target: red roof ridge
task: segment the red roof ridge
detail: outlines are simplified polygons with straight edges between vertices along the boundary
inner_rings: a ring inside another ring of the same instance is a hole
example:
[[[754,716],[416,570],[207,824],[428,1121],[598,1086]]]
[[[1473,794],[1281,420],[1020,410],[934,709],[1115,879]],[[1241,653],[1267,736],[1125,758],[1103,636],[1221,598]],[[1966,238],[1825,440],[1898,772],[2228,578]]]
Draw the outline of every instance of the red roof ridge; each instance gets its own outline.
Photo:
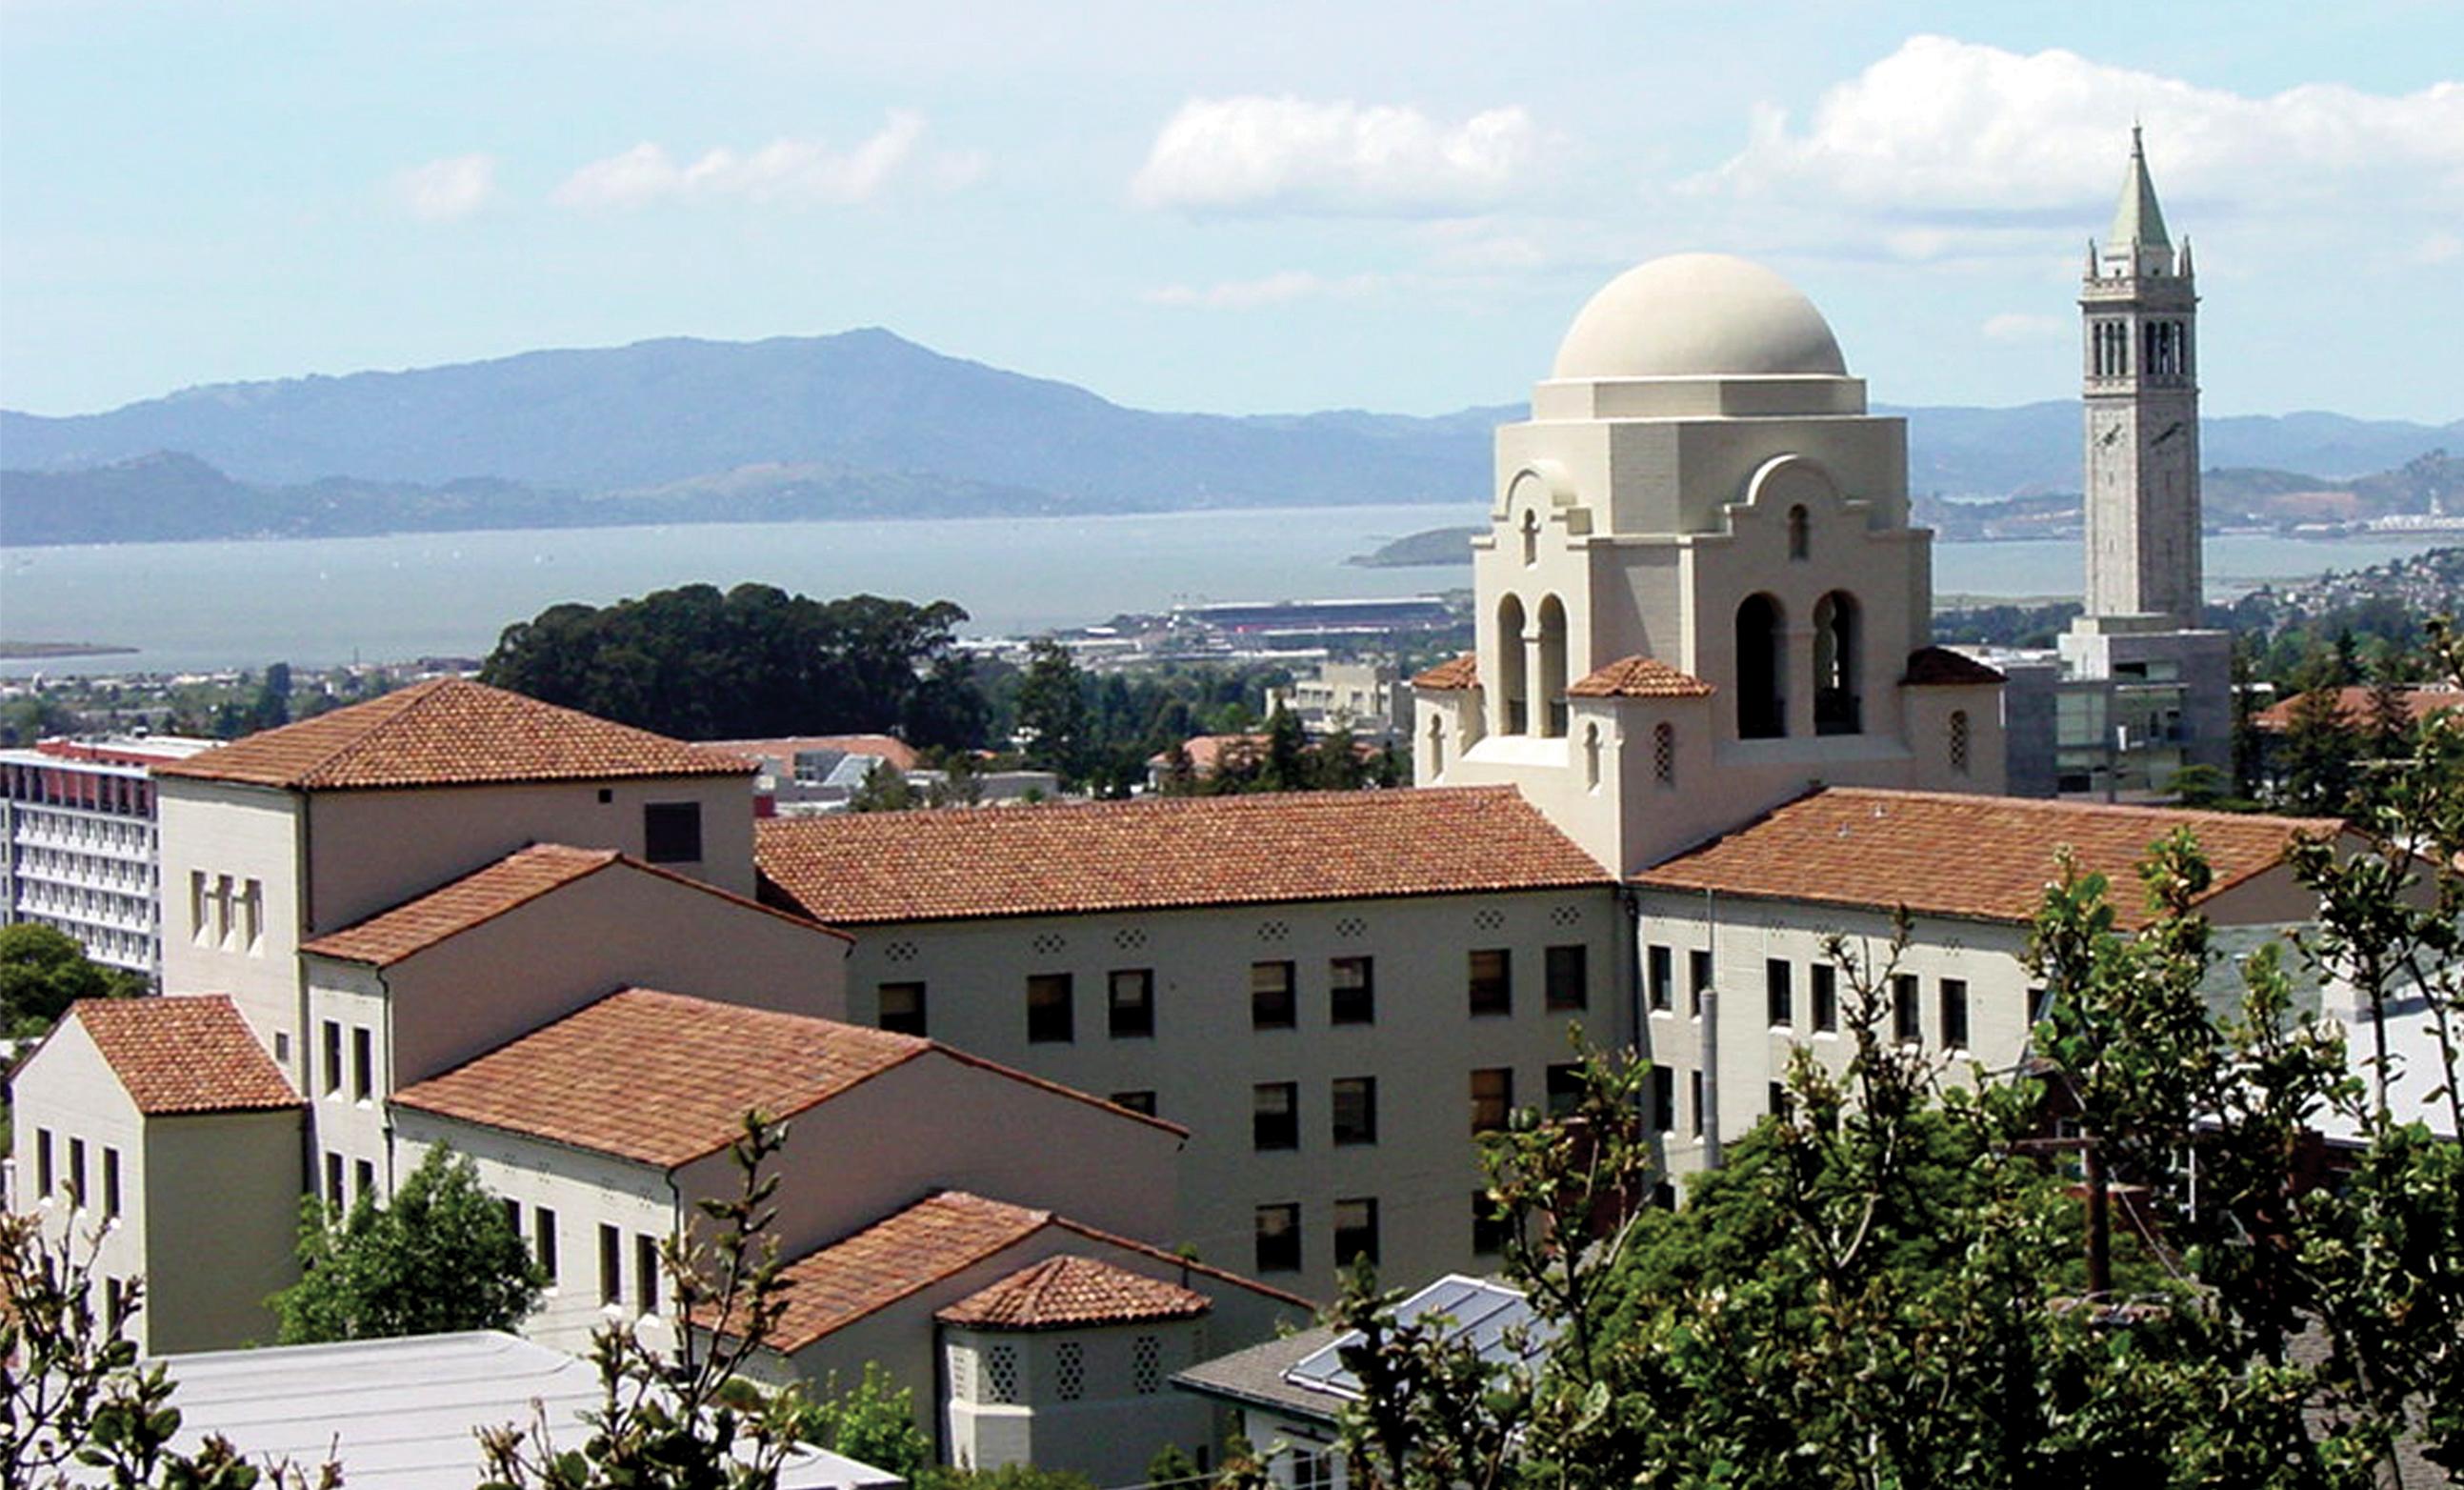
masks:
[[[1842,785],[1813,788],[1791,802],[1824,793],[1839,797],[1930,800],[1962,803],[1989,803],[1997,808],[2062,813],[2094,814],[2147,818],[2159,815],[2222,823],[2280,825],[2288,829],[2328,834],[2343,833],[2349,825],[2343,817],[2229,812],[2159,803],[2113,803],[2069,799],[2006,796],[1931,789],[1914,789]]]
[[[1430,667],[1408,680],[1413,688],[1429,691],[1467,691],[1480,687],[1476,653],[1464,653]]]
[[[800,1303],[810,1303],[810,1293],[788,1292],[787,1310],[767,1344],[774,1350],[788,1355],[915,1294],[1004,1249],[1020,1244],[1057,1220],[1051,1212],[993,1199],[957,1189],[934,1190],[917,1200],[783,1262],[779,1275],[796,1284],[800,1269],[857,1273],[860,1269],[827,1269],[828,1255],[902,1225],[911,1230],[928,1218],[927,1212],[972,1212],[978,1223],[1006,1223],[1011,1230],[997,1238],[975,1238],[937,1261],[938,1265],[905,1278],[867,1298],[859,1298],[837,1318],[825,1314],[817,1320],[800,1320]],[[706,1326],[720,1325],[715,1311],[705,1306],[699,1318]],[[921,1247],[910,1247],[907,1256],[926,1255]]]
[[[1027,1330],[1120,1323],[1192,1317],[1212,1310],[1212,1301],[1195,1291],[1098,1258],[1061,1253],[1033,1263],[935,1313],[941,1323],[996,1329]]]
[[[1604,663],[1567,688],[1569,697],[1635,697],[1683,698],[1709,697],[1716,691],[1713,685],[1673,665],[1638,653]]]
[[[77,1000],[58,1028],[74,1020],[91,1040],[142,1114],[163,1116],[282,1109],[303,1105],[303,1100],[265,1050],[229,994],[210,993]]]
[[[301,943],[301,952],[386,967],[591,876],[625,857],[618,850],[590,850],[541,841],[528,845],[352,923]],[[484,907],[475,907],[460,919],[417,930],[402,924],[439,899],[478,889],[477,881],[514,867],[552,859],[564,859],[563,873],[531,881]]]

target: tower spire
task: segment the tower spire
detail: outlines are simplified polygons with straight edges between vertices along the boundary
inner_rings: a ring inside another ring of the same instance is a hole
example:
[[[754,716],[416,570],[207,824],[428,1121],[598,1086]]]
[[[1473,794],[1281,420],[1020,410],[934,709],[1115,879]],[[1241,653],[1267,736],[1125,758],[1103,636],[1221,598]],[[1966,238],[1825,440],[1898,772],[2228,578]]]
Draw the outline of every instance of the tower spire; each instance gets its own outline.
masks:
[[[2145,157],[2141,126],[2134,122],[2130,159],[2121,197],[2107,241],[2108,250],[2156,249],[2171,247]]]

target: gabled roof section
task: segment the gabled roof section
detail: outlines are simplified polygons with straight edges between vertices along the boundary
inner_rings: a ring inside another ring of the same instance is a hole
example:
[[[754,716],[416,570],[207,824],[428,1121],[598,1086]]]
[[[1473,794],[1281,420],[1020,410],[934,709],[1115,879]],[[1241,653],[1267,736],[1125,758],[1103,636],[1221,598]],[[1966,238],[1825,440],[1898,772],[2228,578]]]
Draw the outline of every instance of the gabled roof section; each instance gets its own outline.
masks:
[[[302,945],[302,952],[386,967],[616,864],[811,930],[850,942],[848,934],[611,850],[590,850],[553,844],[534,844],[427,894]]]
[[[1829,788],[1796,798],[1744,827],[1636,876],[1639,886],[1873,908],[1904,905],[1913,912],[2017,923],[2033,919],[2057,873],[2057,850],[2067,844],[2083,871],[2106,876],[2118,923],[2134,927],[2150,920],[2138,887],[2137,865],[2156,840],[2181,828],[2193,831],[2213,873],[2210,898],[2277,865],[2299,835],[2332,835],[2343,830],[2342,821],[1875,789]]]
[[[155,767],[156,775],[313,790],[649,777],[750,775],[754,763],[466,679],[451,678],[427,680],[373,700],[251,736],[219,748]]]
[[[1409,680],[1414,688],[1428,691],[1441,692],[1473,690],[1480,686],[1476,653],[1466,653],[1429,668]]]
[[[754,1009],[649,990],[624,990],[449,1072],[404,1089],[391,1099],[402,1106],[672,1169],[723,1147],[741,1132],[742,1117],[751,1108],[785,1120],[933,1050],[929,1040],[803,1015]]]
[[[1667,699],[1710,697],[1715,691],[1714,686],[1671,665],[1648,656],[1637,655],[1612,661],[1585,676],[1566,689],[1569,696],[1590,698],[1651,698]]]
[[[804,914],[835,925],[919,921],[1602,886],[1614,881],[1510,786],[1161,798],[969,812],[870,813],[765,820],[757,824],[756,860],[775,892]]]
[[[769,1342],[771,1348],[790,1355],[841,1329],[992,1257],[1049,1228],[1152,1258],[1177,1270],[1182,1279],[1211,1279],[1307,1310],[1309,1301],[1256,1281],[1038,1210],[955,1190],[936,1193],[863,1230],[786,1263],[780,1275],[791,1283],[783,1317]],[[1142,1286],[1171,1287],[1131,1273]]]
[[[263,1048],[229,996],[217,994],[80,1000],[68,1015],[85,1031],[139,1110],[149,1117],[290,1108],[301,1105],[301,1098]]]
[[[1905,671],[1900,681],[1903,686],[1966,686],[1997,685],[2007,682],[2006,676],[1993,667],[1950,648],[1929,645],[1909,654]]]
[[[981,1329],[1032,1330],[1106,1325],[1193,1318],[1211,1310],[1211,1301],[1195,1291],[1096,1259],[1064,1254],[1035,1263],[935,1313],[938,1322]]]

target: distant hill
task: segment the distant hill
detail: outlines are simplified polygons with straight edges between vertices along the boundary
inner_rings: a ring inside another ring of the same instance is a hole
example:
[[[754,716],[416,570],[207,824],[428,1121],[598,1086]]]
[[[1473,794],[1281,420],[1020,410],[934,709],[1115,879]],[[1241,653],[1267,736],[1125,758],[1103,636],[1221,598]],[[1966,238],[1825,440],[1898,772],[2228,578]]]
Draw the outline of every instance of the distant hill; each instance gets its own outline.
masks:
[[[742,344],[667,339],[609,349],[542,351],[477,364],[199,388],[97,414],[53,418],[0,411],[0,543],[26,544],[617,523],[1144,510],[1331,502],[1479,501],[1488,494],[1491,428],[1525,414],[1520,405],[1479,408],[1430,418],[1350,411],[1244,417],[1133,411],[1077,388],[937,354],[880,329]],[[1897,409],[1911,424],[1911,489],[1921,495],[2000,498],[2078,490],[2080,413],[2075,402],[2005,409]],[[2438,447],[2464,451],[2464,421],[2442,427],[2311,414],[2207,420],[2203,452],[2210,464],[2281,469],[2330,481],[2390,469]]]

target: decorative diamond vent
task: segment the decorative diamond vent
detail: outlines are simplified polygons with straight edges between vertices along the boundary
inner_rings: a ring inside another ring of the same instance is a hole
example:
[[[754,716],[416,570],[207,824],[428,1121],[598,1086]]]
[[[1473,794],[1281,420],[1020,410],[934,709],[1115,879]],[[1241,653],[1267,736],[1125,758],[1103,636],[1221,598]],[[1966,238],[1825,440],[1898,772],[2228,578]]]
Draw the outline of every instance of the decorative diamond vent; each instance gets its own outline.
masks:
[[[1067,936],[1057,933],[1043,933],[1033,938],[1030,945],[1033,951],[1039,956],[1051,956],[1066,950],[1067,944]]]
[[[1116,930],[1111,939],[1116,949],[1133,950],[1143,947],[1147,942],[1147,934],[1142,928],[1130,927]]]
[[[1161,1382],[1161,1342],[1157,1336],[1142,1335],[1135,1338],[1133,1349],[1133,1388],[1135,1394],[1150,1395],[1158,1393]]]
[[[1561,927],[1570,927],[1580,923],[1584,918],[1582,907],[1575,905],[1560,905],[1553,908],[1551,915],[1551,924]]]
[[[893,941],[884,946],[884,957],[889,963],[901,964],[913,961],[918,954],[917,945],[909,941]]]
[[[1289,932],[1288,923],[1279,921],[1268,921],[1260,923],[1257,929],[1258,939],[1263,942],[1273,943],[1281,943],[1287,939]]]
[[[1059,1399],[1065,1401],[1078,1401],[1084,1396],[1085,1378],[1084,1346],[1078,1342],[1063,1342],[1057,1345],[1055,1355],[1055,1386]]]
[[[985,1378],[981,1400],[996,1405],[1011,1405],[1019,1402],[1019,1371],[1015,1346],[1003,1344],[992,1345],[984,1355]]]
[[[1361,937],[1366,934],[1366,923],[1360,918],[1348,916],[1339,919],[1335,923],[1336,934],[1340,937],[1350,939]]]
[[[1491,908],[1478,911],[1473,918],[1475,928],[1485,931],[1495,931],[1503,928],[1505,918],[1502,911]]]

